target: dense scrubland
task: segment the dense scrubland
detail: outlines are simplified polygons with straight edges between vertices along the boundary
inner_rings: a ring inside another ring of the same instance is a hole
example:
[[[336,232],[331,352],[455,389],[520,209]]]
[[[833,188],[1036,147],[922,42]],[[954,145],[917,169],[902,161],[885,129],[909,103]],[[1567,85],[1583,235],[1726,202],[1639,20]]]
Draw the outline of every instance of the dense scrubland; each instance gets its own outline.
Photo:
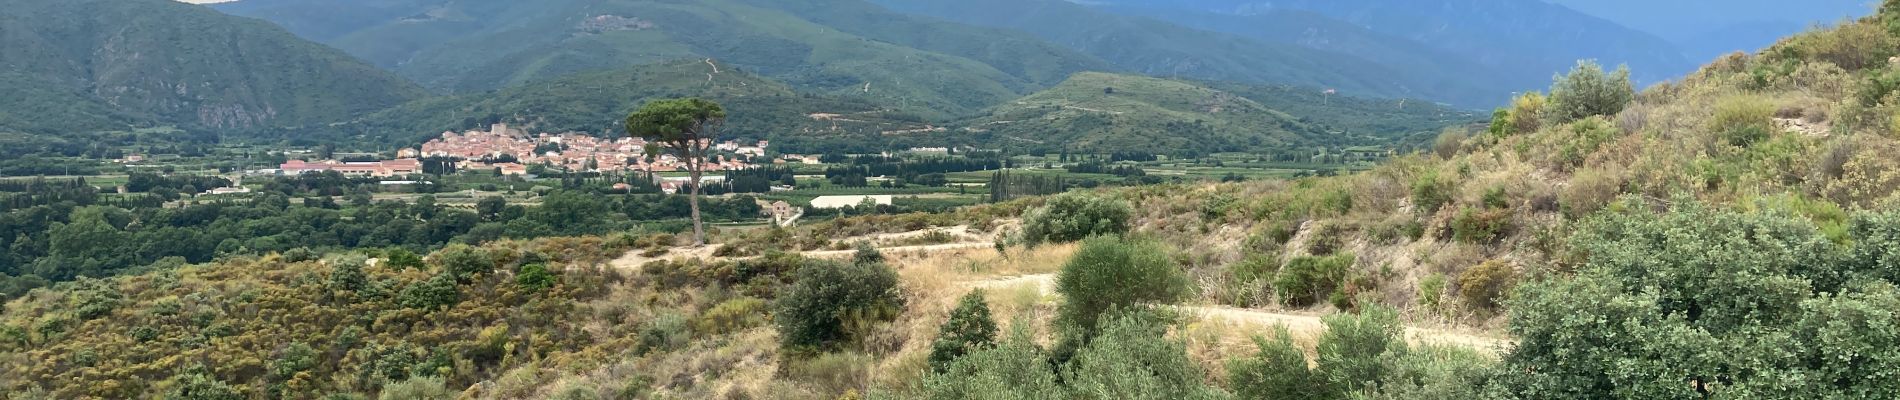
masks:
[[[1358,174],[1295,180],[1145,186],[1021,199],[942,213],[846,217],[796,228],[723,233],[718,250],[681,248],[667,235],[562,238],[452,245],[420,258],[375,251],[238,256],[107,279],[81,279],[27,292],[0,313],[0,386],[22,398],[1168,398],[1892,398],[1900,395],[1890,371],[1900,370],[1899,211],[1896,115],[1900,115],[1900,2],[1873,17],[1792,37],[1760,53],[1725,56],[1690,77],[1636,92],[1624,73],[1585,63],[1543,93],[1525,94],[1480,127],[1447,130],[1430,149]],[[937,252],[902,252],[863,245],[841,261],[802,251],[845,248],[881,235],[952,226],[995,232],[993,247]],[[1327,315],[1317,334],[1233,323],[1192,311],[1206,307]],[[1457,327],[1509,338],[1502,348],[1478,348],[1408,339],[1414,327]],[[636,248],[643,263],[622,262]]]

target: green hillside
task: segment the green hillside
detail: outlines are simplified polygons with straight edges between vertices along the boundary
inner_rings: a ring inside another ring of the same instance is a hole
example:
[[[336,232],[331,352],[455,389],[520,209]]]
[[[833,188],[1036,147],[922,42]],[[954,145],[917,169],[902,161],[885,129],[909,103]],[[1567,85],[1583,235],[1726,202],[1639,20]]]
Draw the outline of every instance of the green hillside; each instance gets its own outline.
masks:
[[[918,116],[885,110],[864,101],[798,93],[790,87],[727,64],[697,60],[684,60],[605,71],[585,73],[496,91],[423,99],[380,112],[351,123],[315,129],[285,136],[311,136],[358,142],[412,144],[445,131],[477,128],[500,121],[539,132],[585,132],[613,135],[621,133],[619,125],[628,112],[648,101],[661,98],[702,97],[721,102],[733,115],[724,128],[726,136],[784,140],[793,146],[801,139],[879,134],[883,130],[911,129],[922,124]]]
[[[1341,146],[1391,143],[1393,139],[1435,130],[1446,125],[1476,121],[1471,115],[1423,103],[1408,111],[1396,108],[1397,100],[1385,101],[1347,98],[1323,99],[1318,91],[1284,87],[1228,85],[1218,88],[1197,82],[1091,72],[1081,73],[1052,88],[990,109],[988,114],[962,123],[979,140],[999,144],[1013,143],[1050,148],[1100,152],[1155,152],[1175,154],[1199,154],[1228,151],[1272,151],[1307,146]]]
[[[286,26],[307,28],[308,35],[393,69],[431,87],[457,92],[486,90],[573,74],[683,58],[714,58],[786,82],[803,91],[861,98],[938,119],[966,114],[1051,84],[1076,71],[1108,68],[1099,60],[1017,33],[970,27],[898,14],[855,0],[794,1],[718,0],[687,2],[640,0],[583,1],[565,0],[526,2],[489,0],[481,1],[402,1],[365,17],[379,21],[351,30],[318,20],[340,12],[327,9],[377,9],[371,2],[351,1],[310,10],[307,2],[283,1],[240,2],[223,8],[232,13],[268,18]]]
[[[0,130],[52,133],[163,125],[226,129],[248,129],[332,121],[383,108],[422,96],[424,92],[414,85],[338,51],[296,37],[265,22],[228,16],[202,7],[163,0],[0,0],[0,57],[0,90],[11,94],[0,101]]]
[[[1468,77],[1422,74],[1409,64],[1381,64],[1345,54],[1308,48],[1292,44],[1255,40],[1237,35],[1197,29],[1154,19],[1121,15],[1065,0],[873,0],[879,4],[899,11],[932,16],[974,25],[1026,31],[1041,38],[1108,61],[1123,70],[1149,75],[1236,82],[1288,84],[1333,88],[1352,95],[1379,97],[1420,97],[1469,106],[1491,106],[1505,98],[1493,85],[1470,85]]]
[[[1414,145],[1429,142],[1446,126],[1469,124],[1483,120],[1486,116],[1471,111],[1415,99],[1392,99],[1357,97],[1335,94],[1329,95],[1318,89],[1285,85],[1249,84],[1210,82],[1209,87],[1243,97],[1275,110],[1346,133],[1350,136],[1362,138],[1369,136],[1380,138],[1372,144]]]

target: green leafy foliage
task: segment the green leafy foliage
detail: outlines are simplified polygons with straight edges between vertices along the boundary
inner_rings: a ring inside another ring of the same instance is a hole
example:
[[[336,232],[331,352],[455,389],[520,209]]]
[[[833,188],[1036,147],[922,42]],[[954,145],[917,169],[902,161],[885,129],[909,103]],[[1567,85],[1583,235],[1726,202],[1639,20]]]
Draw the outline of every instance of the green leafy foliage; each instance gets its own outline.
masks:
[[[1229,379],[1242,399],[1453,398],[1493,398],[1477,396],[1485,391],[1491,362],[1469,348],[1427,345],[1415,348],[1408,346],[1395,310],[1375,306],[1363,308],[1359,314],[1337,314],[1324,318],[1326,330],[1319,339],[1315,368],[1309,369],[1304,351],[1294,343],[1284,327],[1279,328],[1272,339],[1254,337],[1260,349],[1256,356],[1233,359],[1228,365]]]
[[[1576,278],[1533,283],[1519,288],[1508,302],[1514,312],[1510,330],[1522,341],[1507,360],[1508,379],[1502,386],[1515,391],[1560,396],[1605,394],[1620,397],[1769,397],[1814,396],[1882,397],[1900,393],[1900,388],[1874,371],[1888,369],[1900,356],[1881,344],[1892,340],[1900,319],[1885,311],[1870,313],[1855,310],[1883,309],[1900,300],[1884,270],[1854,259],[1889,252],[1892,243],[1876,230],[1856,231],[1855,235],[1872,234],[1868,242],[1842,249],[1805,220],[1778,213],[1744,214],[1688,204],[1666,213],[1639,210],[1613,213],[1592,220],[1572,241],[1589,257]],[[1885,214],[1861,217],[1868,221],[1891,221]]]
[[[546,290],[554,286],[558,282],[558,277],[548,270],[546,265],[539,263],[529,263],[521,266],[516,272],[516,277],[515,281],[518,286],[529,291],[541,291]]]
[[[1599,65],[1592,61],[1582,61],[1567,75],[1560,76],[1552,86],[1548,106],[1543,111],[1549,115],[1546,120],[1563,123],[1594,116],[1612,116],[1623,110],[1625,106],[1634,99],[1635,89],[1631,82],[1628,67],[1621,67],[1613,72],[1607,72]]]
[[[1439,173],[1435,170],[1429,170],[1416,177],[1411,186],[1411,202],[1417,207],[1427,213],[1433,213],[1445,205],[1451,202],[1450,183],[1441,181]]]
[[[428,280],[405,287],[399,296],[400,303],[408,307],[425,310],[436,310],[452,306],[460,301],[460,293],[456,285],[456,280],[450,273],[439,274]]]
[[[700,333],[716,335],[736,332],[764,324],[766,314],[771,311],[769,304],[764,300],[757,298],[745,297],[725,301],[704,312],[694,323],[695,330]]]
[[[798,350],[832,350],[858,339],[849,328],[849,324],[889,320],[902,310],[904,305],[895,271],[883,264],[850,264],[822,261],[810,261],[797,269],[795,282],[780,295],[774,316],[783,348]]]
[[[860,242],[857,246],[852,258],[852,263],[857,264],[880,264],[886,261],[885,255],[881,252],[873,245],[868,242]]]
[[[967,354],[994,346],[996,340],[997,328],[981,290],[975,290],[961,298],[947,321],[939,329],[938,337],[932,344],[928,360],[933,370],[940,373],[948,370],[957,359]]]
[[[1287,261],[1273,281],[1274,290],[1282,303],[1290,306],[1303,307],[1332,296],[1345,282],[1356,259],[1351,253],[1322,257],[1296,257]]]
[[[1776,128],[1774,121],[1775,106],[1766,99],[1756,96],[1735,96],[1722,99],[1716,105],[1709,129],[1725,139],[1730,146],[1748,147],[1767,138]]]
[[[1511,217],[1510,210],[1489,208],[1481,209],[1467,207],[1460,210],[1451,222],[1452,239],[1462,242],[1478,244],[1489,244],[1503,237],[1511,227]]]
[[[1510,264],[1497,260],[1492,260],[1466,270],[1458,278],[1458,291],[1465,304],[1476,309],[1493,309],[1501,305],[1500,301],[1517,279],[1515,270]]]
[[[1064,381],[1080,398],[1099,399],[1222,399],[1228,397],[1225,392],[1204,383],[1205,373],[1187,354],[1185,342],[1164,338],[1168,327],[1164,317],[1151,311],[1128,311],[1106,316],[1101,333],[1076,353],[1064,370]]]
[[[1170,251],[1160,243],[1150,239],[1101,236],[1084,240],[1072,258],[1064,264],[1056,282],[1056,289],[1065,299],[1059,311],[1059,319],[1068,326],[1080,330],[1085,338],[1095,332],[1104,313],[1119,309],[1126,310],[1149,304],[1168,304],[1185,298],[1191,290],[1188,279],[1175,262]]]
[[[1403,354],[1407,349],[1404,342],[1403,328],[1399,323],[1396,311],[1386,307],[1370,307],[1358,314],[1336,314],[1325,317],[1326,332],[1320,337],[1316,351],[1318,368],[1334,393],[1347,394],[1378,387],[1391,373],[1390,359]]]
[[[209,264],[171,267],[138,274],[64,284],[43,290],[41,296],[12,300],[0,316],[0,353],[11,357],[31,351],[39,357],[0,364],[0,372],[12,377],[33,377],[0,381],[0,391],[11,393],[42,391],[47,398],[287,398],[326,393],[377,395],[401,390],[387,387],[418,377],[433,378],[433,387],[466,387],[535,361],[533,354],[579,354],[585,348],[607,343],[580,328],[596,316],[575,305],[607,295],[609,272],[588,268],[569,270],[573,282],[530,295],[511,280],[483,278],[459,286],[449,274],[361,264],[362,255],[332,253],[321,261],[287,262],[276,256],[240,257]],[[550,262],[568,263],[587,258],[600,263],[621,251],[603,249],[598,241],[563,239],[534,244],[514,243],[487,248],[492,253],[533,248]],[[360,270],[363,285],[355,291],[339,291],[331,282],[340,270]],[[79,320],[81,305],[106,303],[117,304],[92,321]],[[614,337],[634,337],[629,328],[615,328]],[[614,349],[627,349],[625,342],[616,342]]]
[[[1039,347],[1022,324],[1017,324],[1010,337],[993,347],[976,350],[956,359],[945,372],[925,377],[922,384],[926,397],[944,399],[996,399],[1025,400],[1067,398],[1069,393],[1044,350]]]
[[[495,262],[487,250],[460,244],[448,246],[434,256],[436,263],[440,266],[442,271],[451,274],[458,279],[466,281],[476,275],[490,273],[495,267]]]
[[[1253,338],[1259,349],[1258,353],[1251,357],[1239,357],[1230,361],[1227,367],[1229,379],[1239,398],[1246,399],[1325,399],[1332,394],[1331,389],[1325,385],[1326,380],[1309,368],[1304,350],[1292,342],[1291,336],[1284,326],[1276,327],[1274,336],[1270,339],[1257,336]]]
[[[1024,219],[1023,240],[1032,245],[1040,243],[1061,243],[1072,242],[1099,235],[1119,235],[1128,231],[1133,212],[1132,207],[1124,201],[1088,194],[1069,194],[1051,197],[1043,207],[1031,211]]]

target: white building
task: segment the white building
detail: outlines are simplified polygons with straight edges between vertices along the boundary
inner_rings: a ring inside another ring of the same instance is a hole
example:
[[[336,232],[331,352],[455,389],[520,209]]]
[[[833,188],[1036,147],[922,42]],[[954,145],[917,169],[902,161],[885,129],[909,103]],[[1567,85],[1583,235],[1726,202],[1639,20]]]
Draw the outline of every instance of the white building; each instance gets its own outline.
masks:
[[[814,209],[835,209],[847,207],[854,207],[864,203],[868,199],[878,205],[892,205],[894,196],[890,195],[857,195],[853,196],[823,196],[815,198],[810,202]]]

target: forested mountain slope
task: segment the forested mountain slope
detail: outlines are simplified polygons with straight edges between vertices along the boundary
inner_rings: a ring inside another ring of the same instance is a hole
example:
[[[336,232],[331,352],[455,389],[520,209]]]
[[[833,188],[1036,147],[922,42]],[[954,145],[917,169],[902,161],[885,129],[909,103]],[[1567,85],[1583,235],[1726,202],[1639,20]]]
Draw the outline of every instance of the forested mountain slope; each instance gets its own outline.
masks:
[[[495,91],[438,97],[420,100],[366,116],[359,121],[286,134],[296,136],[390,143],[416,144],[444,131],[472,129],[499,122],[538,132],[581,132],[606,136],[625,135],[622,124],[628,111],[657,98],[699,97],[720,102],[732,116],[721,129],[723,136],[775,140],[777,148],[820,153],[829,150],[813,147],[821,141],[842,138],[879,137],[883,132],[918,129],[928,124],[919,116],[900,112],[859,99],[799,93],[786,84],[761,77],[737,66],[709,60],[677,60],[660,63],[585,73]]]
[[[9,93],[0,104],[0,129],[42,133],[165,125],[224,130],[292,126],[332,121],[384,108],[425,95],[419,87],[338,51],[299,38],[265,22],[229,16],[202,7],[165,0],[87,0],[77,1],[5,0],[0,7],[0,61],[0,89]]]
[[[565,0],[527,2],[492,0],[473,1],[315,2],[296,0],[248,0],[219,6],[228,12],[273,20],[441,90],[459,92],[487,90],[574,74],[684,58],[709,58],[757,72],[809,93],[859,98],[939,119],[961,115],[1052,84],[1073,72],[1111,68],[1099,60],[1018,33],[972,27],[888,12],[877,6],[854,0],[793,1],[721,0],[686,2],[638,0],[589,1]],[[359,18],[334,18],[339,14],[359,14]]]
[[[1054,87],[990,109],[987,115],[960,123],[980,141],[1096,153],[1132,152],[1186,155],[1236,151],[1277,151],[1303,147],[1326,147],[1391,144],[1408,135],[1427,132],[1434,133],[1441,127],[1478,121],[1470,114],[1430,104],[1415,104],[1407,111],[1399,100],[1374,100],[1331,95],[1309,89],[1235,84],[1210,85],[1199,82],[1110,73],[1081,73]]]
[[[1072,2],[1056,0],[1002,1],[873,0],[879,4],[898,11],[942,18],[968,24],[1026,31],[1048,41],[1101,58],[1125,70],[1150,76],[1256,83],[1292,84],[1336,89],[1353,95],[1371,97],[1419,97],[1474,107],[1491,105],[1501,101],[1500,93],[1456,76],[1436,75],[1402,65],[1381,64],[1345,54],[1312,49],[1291,44],[1253,40],[1242,36],[1187,27],[1156,19],[1120,15]]]
[[[1304,45],[1383,61],[1411,54],[1414,58],[1435,53],[1446,55],[1428,58],[1433,62],[1393,64],[1432,71],[1449,66],[1453,79],[1481,79],[1493,85],[1507,84],[1501,93],[1546,84],[1550,76],[1567,70],[1579,60],[1592,59],[1607,65],[1630,64],[1639,81],[1652,82],[1674,78],[1695,69],[1696,62],[1686,58],[1675,44],[1654,35],[1544,1],[1498,0],[1302,0],[1266,2],[1251,0],[1110,0],[1096,3],[1130,14],[1161,14],[1200,13],[1201,17],[1175,16],[1172,20],[1185,26],[1264,38],[1288,38],[1288,33],[1316,30],[1341,33],[1342,40],[1358,37],[1327,23],[1342,23],[1413,44],[1413,49],[1384,50],[1362,47],[1379,42],[1329,41],[1305,38]],[[1466,62],[1487,68],[1463,69]],[[1321,18],[1301,18],[1302,13]]]

